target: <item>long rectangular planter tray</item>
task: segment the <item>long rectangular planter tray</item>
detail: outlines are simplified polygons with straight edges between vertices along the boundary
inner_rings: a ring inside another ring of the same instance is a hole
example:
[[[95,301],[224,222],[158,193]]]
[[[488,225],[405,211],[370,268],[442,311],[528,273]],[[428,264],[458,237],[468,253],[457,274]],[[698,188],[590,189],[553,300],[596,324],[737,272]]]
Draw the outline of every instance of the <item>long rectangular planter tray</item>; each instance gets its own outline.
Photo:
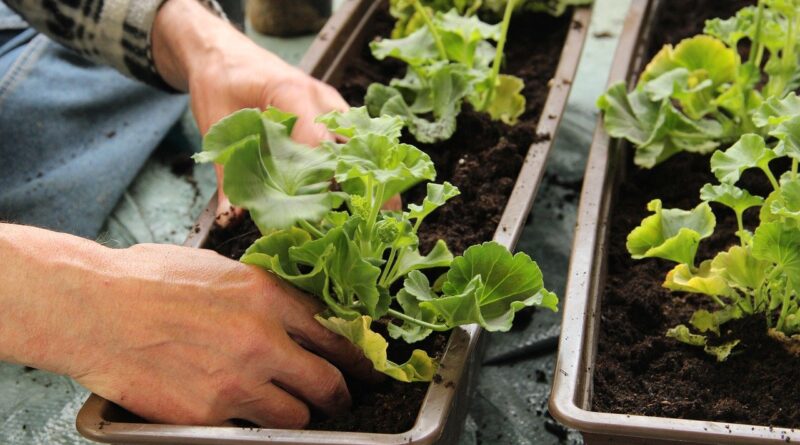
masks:
[[[601,298],[606,276],[607,247],[609,242],[609,219],[616,187],[625,176],[626,157],[632,148],[627,143],[609,138],[599,120],[594,134],[580,199],[563,312],[563,320],[555,376],[549,404],[551,414],[561,423],[582,432],[587,445],[610,444],[649,445],[685,443],[700,444],[773,444],[800,441],[800,433],[790,429],[718,422],[619,414],[592,411],[593,375],[597,348]],[[609,85],[627,79],[630,85],[635,85],[636,75],[644,65],[650,34],[650,24],[659,7],[667,7],[668,0],[632,0],[612,66]]]
[[[78,414],[76,425],[82,435],[96,441],[110,443],[143,444],[163,443],[178,444],[252,444],[257,443],[350,445],[383,444],[415,444],[454,443],[458,440],[469,405],[483,350],[481,331],[476,325],[453,330],[443,355],[439,374],[454,385],[430,384],[416,421],[411,430],[398,434],[387,434],[301,430],[255,429],[228,427],[205,427],[155,424],[131,420],[131,415],[116,405],[94,394],[90,396]],[[526,220],[544,172],[545,163],[562,117],[588,29],[591,16],[591,8],[575,8],[554,78],[537,127],[537,133],[553,135],[548,139],[531,145],[493,239],[511,249],[515,246]],[[366,26],[383,3],[371,0],[346,0],[321,31],[300,63],[302,69],[313,76],[335,86],[340,82],[348,61],[366,45]],[[214,224],[217,199],[213,198],[198,220],[195,232],[190,234],[185,245],[198,248],[203,246]]]

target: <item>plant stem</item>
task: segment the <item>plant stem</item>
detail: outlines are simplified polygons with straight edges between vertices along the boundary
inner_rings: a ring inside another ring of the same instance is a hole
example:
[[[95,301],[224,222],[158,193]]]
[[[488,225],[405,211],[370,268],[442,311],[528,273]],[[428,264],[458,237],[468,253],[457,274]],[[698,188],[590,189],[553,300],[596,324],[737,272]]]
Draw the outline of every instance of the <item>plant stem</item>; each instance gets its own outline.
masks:
[[[777,322],[776,328],[779,332],[782,330],[788,310],[791,294],[791,287],[787,285],[784,293],[781,305],[781,310],[779,318]]]
[[[435,331],[446,331],[450,329],[448,326],[441,324],[434,324],[423,321],[409,316],[405,314],[393,309],[388,309],[388,315],[408,322],[426,328],[431,329]]]
[[[761,168],[764,173],[765,173],[774,189],[774,190],[778,191],[780,187],[778,182],[771,171],[768,167],[763,167]]]
[[[799,162],[798,160],[793,158],[792,161],[792,170],[791,168],[792,173],[792,177],[793,179],[797,179],[798,171],[798,166]]]
[[[501,34],[498,42],[490,76],[488,80],[489,89],[486,94],[482,108],[484,110],[488,108],[493,99],[500,68],[504,52],[504,47],[507,39],[507,35],[510,24],[510,20],[515,6],[516,0],[508,0],[504,14],[503,20],[501,26]]]
[[[308,232],[309,232],[313,235],[318,238],[320,238],[324,237],[324,234],[306,220],[300,220],[299,222],[300,226]]]
[[[397,251],[395,248],[391,248],[390,254],[384,266],[383,270],[379,279],[379,284],[388,288],[388,286],[385,282],[388,277],[390,270],[393,266]]]
[[[421,15],[434,40],[436,46],[441,58],[445,60],[448,60],[447,54],[441,38],[438,33],[431,20],[431,17],[429,16],[427,11],[421,3],[420,0],[412,0],[413,5],[417,13]]]
[[[467,16],[471,16],[474,14],[481,8],[482,4],[482,0],[475,0],[472,5],[466,10],[466,14]]]
[[[751,51],[749,55],[749,62],[753,63],[756,67],[760,66],[763,55],[764,44],[761,40],[761,33],[763,26],[763,20],[764,0],[759,0],[756,21],[755,48],[751,48]]]
[[[744,236],[743,216],[741,211],[736,211],[736,216],[738,228],[738,232],[737,234],[739,237],[741,246],[744,247],[745,245]]]

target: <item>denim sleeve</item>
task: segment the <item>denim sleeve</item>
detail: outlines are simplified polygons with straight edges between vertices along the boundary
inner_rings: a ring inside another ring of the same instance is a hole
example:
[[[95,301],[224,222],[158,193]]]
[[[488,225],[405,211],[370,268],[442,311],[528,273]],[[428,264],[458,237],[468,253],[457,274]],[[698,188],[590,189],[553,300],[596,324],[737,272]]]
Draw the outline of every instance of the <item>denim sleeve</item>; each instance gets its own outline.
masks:
[[[111,66],[127,76],[134,78],[166,91],[173,91],[160,76],[155,67],[151,49],[151,30],[158,9],[165,0],[4,0],[7,5],[13,9],[37,30],[93,61]],[[198,0],[216,14],[224,18],[224,14],[215,0]]]

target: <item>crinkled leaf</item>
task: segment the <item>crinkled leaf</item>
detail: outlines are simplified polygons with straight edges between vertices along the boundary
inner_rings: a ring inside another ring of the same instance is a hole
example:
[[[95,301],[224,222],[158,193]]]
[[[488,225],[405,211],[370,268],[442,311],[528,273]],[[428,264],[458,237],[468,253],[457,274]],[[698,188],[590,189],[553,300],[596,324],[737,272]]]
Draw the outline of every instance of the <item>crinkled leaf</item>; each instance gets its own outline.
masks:
[[[463,255],[454,259],[443,287],[444,297],[420,303],[420,307],[428,307],[436,311],[449,326],[478,323],[489,331],[507,331],[511,326],[515,313],[522,308],[530,306],[540,306],[556,311],[558,300],[556,296],[544,288],[540,268],[530,257],[523,253],[512,254],[503,246],[495,242],[487,242],[467,249]]]
[[[317,118],[317,121],[326,125],[329,130],[335,133],[348,138],[352,138],[356,136],[365,136],[369,134],[374,134],[386,136],[387,138],[395,140],[400,138],[403,126],[403,122],[400,118],[389,116],[370,117],[366,107],[361,107],[357,108],[351,108],[345,112],[335,111],[330,112]]]
[[[427,193],[421,205],[413,204],[408,205],[410,219],[422,220],[432,212],[446,203],[450,199],[460,194],[459,189],[446,181],[442,184],[432,183],[427,183]]]
[[[439,54],[434,39],[426,27],[422,27],[405,37],[397,39],[382,39],[376,40],[370,43],[370,48],[373,56],[377,59],[382,60],[388,57],[399,59],[411,65],[419,65],[439,57]]]
[[[640,225],[628,235],[626,247],[634,259],[653,257],[661,258],[692,266],[700,239],[710,236],[713,232],[716,222],[713,212],[707,203],[702,203],[690,211],[678,209],[662,209],[662,202],[656,198],[648,204],[648,209],[655,214],[645,218]]]
[[[683,40],[675,46],[666,45],[661,49],[647,66],[641,76],[641,82],[647,82],[662,75],[667,72],[680,67],[685,68],[691,73],[701,71],[707,74],[715,86],[734,81],[736,77],[739,60],[738,54],[716,38],[705,35],[699,35]]]
[[[624,138],[636,145],[635,162],[639,166],[650,168],[682,150],[701,153],[706,153],[718,147],[718,140],[723,134],[723,128],[718,122],[706,119],[695,121],[690,120],[674,107],[669,101],[655,102],[650,100],[642,89],[637,89],[628,94],[624,83],[619,83],[612,86],[598,101],[597,105],[603,111],[605,128],[612,137]]]
[[[375,181],[384,185],[384,201],[397,193],[401,193],[422,180],[434,180],[436,173],[433,163],[428,155],[415,147],[407,144],[401,144],[389,137],[377,134],[368,134],[364,136],[352,138],[342,146],[337,157],[338,162],[335,178],[341,185],[343,190],[351,194],[364,194],[364,181]]]
[[[387,359],[388,342],[379,334],[370,329],[372,319],[368,316],[359,317],[349,321],[344,319],[335,317],[324,318],[319,315],[315,317],[317,321],[330,330],[346,338],[356,345],[373,364],[375,369],[397,380],[405,382],[424,382],[431,381],[436,371],[436,365],[426,352],[416,348],[407,362],[401,364],[397,364]]]
[[[412,271],[406,278],[404,282],[404,288],[400,290],[396,298],[402,309],[405,314],[422,321],[429,323],[434,323],[437,318],[437,313],[429,308],[420,307],[419,302],[432,300],[438,297],[431,288],[427,277],[419,271]],[[391,322],[388,326],[388,331],[391,337],[396,339],[401,337],[408,343],[413,343],[421,340],[427,337],[432,331],[431,329],[422,327],[420,325],[404,321],[402,325],[397,325]]]
[[[487,60],[476,60],[477,46],[486,39],[498,40],[500,36],[500,26],[486,23],[475,16],[466,17],[453,10],[443,13],[437,13],[434,19],[434,23],[441,38],[449,60],[458,62],[470,67],[478,66],[486,64]]]
[[[293,227],[285,230],[276,230],[262,237],[247,249],[241,258],[242,263],[259,266],[272,272],[301,289],[316,295],[321,295],[326,282],[324,268],[326,256],[319,261],[311,264],[297,262],[291,258],[289,252],[291,248],[304,245],[313,239],[306,231],[298,228]],[[301,271],[301,265],[312,269],[305,272]],[[325,255],[331,254],[326,251]]]
[[[706,353],[715,357],[718,362],[722,362],[726,360],[730,355],[734,347],[736,347],[741,341],[737,339],[738,340],[733,340],[720,345],[706,345],[704,349]]]
[[[686,264],[678,264],[669,272],[663,285],[664,287],[673,291],[678,291],[702,294],[716,296],[729,296],[732,292],[726,282],[719,272],[713,269],[711,260],[707,260],[702,262],[696,271],[692,271],[690,267]]]
[[[785,224],[788,227],[797,227],[800,222],[800,179],[785,179],[781,181],[781,186],[778,192],[778,196],[770,204],[770,211],[774,216],[786,218],[794,223]]]
[[[725,279],[729,286],[742,290],[756,289],[760,286],[766,276],[767,271],[770,266],[767,262],[759,260],[752,255],[750,247],[732,246],[728,251],[719,253],[712,261],[712,269],[717,271]]]
[[[737,182],[744,171],[753,168],[768,169],[769,162],[776,157],[775,153],[767,147],[763,138],[756,134],[746,134],[741,137],[739,141],[728,149],[724,151],[718,151],[713,154],[711,158],[711,170],[720,181],[732,184]]]
[[[523,79],[510,75],[500,74],[497,79],[497,83],[490,103],[486,110],[493,120],[500,120],[509,125],[515,125],[519,116],[525,111],[526,99],[521,93],[524,87]]]
[[[782,122],[795,116],[800,115],[800,98],[793,92],[782,98],[775,96],[767,98],[756,111],[752,117],[755,124],[760,127],[771,126],[777,126]]]
[[[702,309],[694,312],[690,320],[690,324],[701,333],[712,332],[720,336],[720,326],[731,320],[742,318],[743,314],[741,310],[735,305],[729,305],[717,311],[712,312]]]
[[[694,346],[705,346],[707,340],[706,336],[692,333],[687,326],[681,324],[669,329],[666,334],[667,337],[674,338],[683,343]]]
[[[358,221],[355,217],[343,226],[334,228],[327,232],[322,238],[308,242],[298,247],[292,247],[289,251],[290,257],[294,260],[312,266],[322,263],[331,288],[336,299],[335,303],[342,306],[345,302],[356,300],[363,304],[367,313],[375,317],[379,317],[385,314],[390,304],[390,296],[378,288],[377,281],[381,273],[381,269],[372,264],[362,256],[359,248],[353,240],[355,229],[358,225]],[[349,311],[345,314],[338,313],[341,316],[350,315]],[[325,300],[330,304],[329,299],[322,295]]]
[[[770,131],[769,135],[776,137],[779,141],[774,150],[778,156],[787,156],[796,160],[800,160],[800,115],[798,115],[784,120],[777,125],[774,130]]]

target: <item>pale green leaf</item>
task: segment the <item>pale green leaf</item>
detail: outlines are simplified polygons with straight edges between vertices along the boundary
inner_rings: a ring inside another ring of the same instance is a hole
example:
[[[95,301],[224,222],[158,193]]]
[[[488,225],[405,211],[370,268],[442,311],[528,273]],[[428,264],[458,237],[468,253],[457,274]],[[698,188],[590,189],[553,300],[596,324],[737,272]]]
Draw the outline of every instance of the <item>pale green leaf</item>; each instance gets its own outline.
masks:
[[[744,171],[753,168],[768,169],[770,161],[776,157],[775,153],[767,147],[763,138],[756,134],[746,134],[741,137],[739,141],[728,149],[724,151],[718,151],[713,154],[711,160],[711,170],[720,181],[731,184],[735,184],[739,179]]]

